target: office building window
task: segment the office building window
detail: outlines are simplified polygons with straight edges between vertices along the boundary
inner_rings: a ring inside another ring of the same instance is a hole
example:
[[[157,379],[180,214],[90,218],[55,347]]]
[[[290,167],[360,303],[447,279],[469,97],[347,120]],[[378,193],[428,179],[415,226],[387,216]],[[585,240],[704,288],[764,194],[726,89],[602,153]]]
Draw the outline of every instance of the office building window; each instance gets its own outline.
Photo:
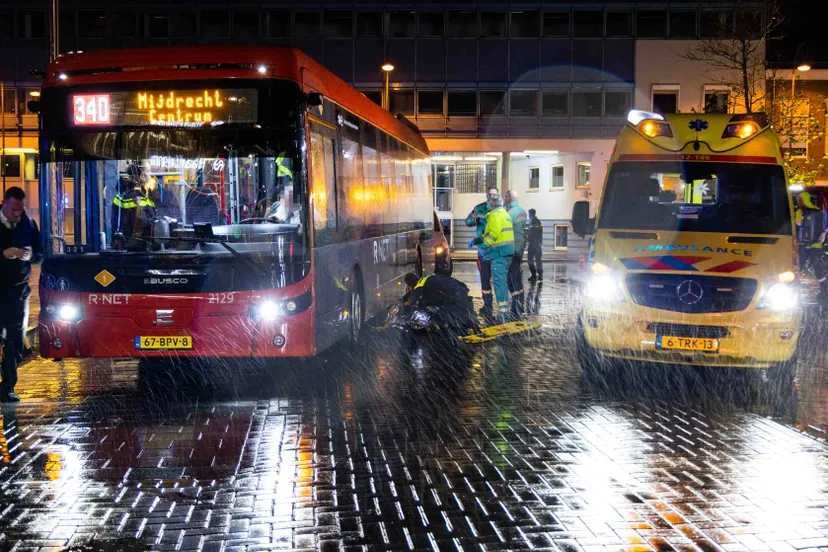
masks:
[[[25,114],[35,114],[29,109],[28,102],[31,100],[36,100],[39,96],[40,93],[38,88],[20,88],[18,91],[18,108],[20,113]]]
[[[627,90],[621,90],[619,91],[605,91],[604,93],[605,117],[626,118],[631,108],[631,92]]]
[[[273,10],[268,12],[268,32],[267,36],[273,38],[285,38],[290,36],[291,28],[291,13],[286,10]]]
[[[376,90],[360,90],[365,96],[376,104],[380,106],[382,105],[382,91]]]
[[[449,90],[447,94],[448,112],[448,116],[477,116],[477,91],[455,91]]]
[[[700,16],[700,36],[703,38],[713,38],[729,36],[732,32],[733,26],[733,12],[721,10],[702,10]]]
[[[611,38],[630,37],[632,36],[632,22],[633,20],[631,12],[606,12],[606,36]]]
[[[554,12],[546,11],[543,16],[543,37],[570,37],[570,12]]]
[[[507,36],[507,14],[504,12],[480,12],[481,30],[481,36],[490,38],[505,37]]]
[[[392,11],[387,13],[388,23],[388,38],[399,38],[416,37],[416,30],[415,32],[416,25],[415,12],[408,10],[403,11]]]
[[[187,11],[183,12],[172,12],[172,21],[173,33],[176,38],[189,38],[198,36],[197,19],[197,12],[193,11]]]
[[[666,36],[666,12],[663,10],[639,10],[637,13],[637,36],[640,38],[662,38]]]
[[[601,117],[602,111],[602,93],[599,91],[573,91],[572,96],[572,117]]]
[[[418,114],[437,115],[444,115],[443,102],[443,90],[420,90],[417,95],[418,105]]]
[[[490,116],[505,115],[505,91],[499,90],[480,90],[480,114]]]
[[[107,17],[104,11],[78,11],[78,35],[82,38],[101,38],[106,36]],[[135,37],[137,33],[136,15],[135,12],[113,12],[111,15],[111,31],[113,36],[122,37]],[[117,30],[124,31],[119,34],[115,34]]]
[[[529,177],[528,190],[538,190],[540,182],[540,171],[539,167],[529,167]]]
[[[479,36],[479,28],[478,13],[475,11],[448,11],[448,24],[447,33],[449,37],[456,38],[475,38]]]
[[[513,11],[510,15],[511,19],[510,26],[510,36],[513,38],[538,38],[540,35],[540,14],[536,11]]]
[[[298,11],[294,13],[294,20],[293,35],[297,37],[310,38],[320,37],[321,33],[321,12]]]
[[[0,174],[7,177],[21,177],[21,172],[20,155],[18,153],[5,155],[0,156],[0,161],[2,164],[2,170]]]
[[[353,13],[350,11],[330,10],[332,11],[325,11],[323,15],[323,36],[331,38],[351,38],[353,35]]]
[[[260,29],[259,25],[260,17],[259,12],[251,11],[235,11],[233,14],[233,36],[240,38],[258,38],[260,35]]]
[[[24,11],[18,12],[18,38],[46,38],[46,11],[34,10],[32,11]]]
[[[17,102],[16,98],[17,94],[15,88],[5,87],[3,97],[3,109],[6,114],[12,114],[16,113]]]
[[[706,89],[704,95],[704,113],[728,113],[729,101],[729,91],[722,89]]]
[[[669,36],[672,38],[696,38],[696,12],[687,10],[670,11],[669,24]]]
[[[169,38],[169,19],[167,13],[146,13],[141,15],[141,24],[139,28],[140,36],[144,38]]]
[[[400,113],[407,116],[414,115],[414,90],[392,90],[389,94],[390,109],[389,110],[392,114],[396,114]]]
[[[542,92],[542,101],[541,112],[543,116],[569,116],[569,94],[567,90],[555,91],[546,90]]]
[[[77,15],[75,11],[65,11],[61,10],[59,15],[60,19],[59,21],[60,27],[60,37],[63,38],[72,39],[77,38],[76,24],[77,22]]]
[[[4,11],[0,13],[0,38],[14,38],[15,19],[15,15],[13,11]]]
[[[445,36],[445,19],[444,12],[419,12],[418,16],[419,20],[419,36],[424,37],[441,37]]]
[[[577,188],[589,188],[590,184],[590,175],[591,163],[581,162],[577,164]]]
[[[224,38],[228,37],[229,31],[229,13],[225,10],[205,10],[201,12],[201,31],[203,36],[209,38]]]
[[[382,12],[374,11],[366,11],[364,12],[356,12],[356,36],[361,37],[379,37],[383,36],[383,16]]]
[[[589,11],[575,11],[573,14],[573,34],[575,38],[598,38],[603,36],[603,11],[591,10]]]
[[[657,113],[664,114],[676,113],[678,109],[678,89],[672,90],[654,90],[652,96],[652,110]]]
[[[538,91],[533,90],[510,90],[510,116],[536,116],[537,100]]]

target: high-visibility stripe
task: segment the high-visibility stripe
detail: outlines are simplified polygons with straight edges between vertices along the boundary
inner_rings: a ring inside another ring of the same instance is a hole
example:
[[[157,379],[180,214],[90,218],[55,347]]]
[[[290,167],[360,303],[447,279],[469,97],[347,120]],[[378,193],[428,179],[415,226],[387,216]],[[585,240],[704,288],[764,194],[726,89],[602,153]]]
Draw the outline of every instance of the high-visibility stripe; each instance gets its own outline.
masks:
[[[430,276],[423,276],[414,287],[413,289],[417,289],[423,286],[425,286],[424,285],[429,277]]]

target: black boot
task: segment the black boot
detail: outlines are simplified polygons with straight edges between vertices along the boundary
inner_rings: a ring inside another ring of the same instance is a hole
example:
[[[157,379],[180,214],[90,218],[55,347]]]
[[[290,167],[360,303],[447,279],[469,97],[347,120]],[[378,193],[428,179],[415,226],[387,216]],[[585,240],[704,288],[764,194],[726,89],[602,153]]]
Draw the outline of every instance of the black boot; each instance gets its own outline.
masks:
[[[529,278],[528,279],[529,282],[533,282],[537,281],[536,270],[533,266],[529,266],[529,269],[531,274]]]

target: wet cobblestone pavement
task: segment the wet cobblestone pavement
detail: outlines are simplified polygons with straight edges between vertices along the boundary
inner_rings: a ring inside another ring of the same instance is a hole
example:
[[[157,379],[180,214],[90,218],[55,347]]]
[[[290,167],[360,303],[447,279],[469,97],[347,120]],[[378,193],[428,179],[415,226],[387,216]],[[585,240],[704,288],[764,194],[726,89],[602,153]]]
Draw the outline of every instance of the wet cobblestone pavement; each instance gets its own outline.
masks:
[[[676,368],[626,374],[611,386],[583,383],[574,355],[575,285],[571,279],[578,265],[548,265],[544,284],[530,298],[545,325],[540,332],[513,340],[454,350],[414,345],[402,336],[376,333],[362,351],[335,350],[316,361],[260,368],[224,364],[205,376],[171,377],[133,361],[30,361],[21,369],[20,405],[4,405],[0,458],[0,548],[6,550],[398,550],[463,550],[658,551],[769,550],[775,552],[828,548],[828,448],[820,439],[828,427],[828,363],[823,339],[803,348],[798,399],[777,406],[754,396],[740,375]],[[461,279],[474,281],[473,265],[459,265]],[[812,323],[808,335],[825,331]]]

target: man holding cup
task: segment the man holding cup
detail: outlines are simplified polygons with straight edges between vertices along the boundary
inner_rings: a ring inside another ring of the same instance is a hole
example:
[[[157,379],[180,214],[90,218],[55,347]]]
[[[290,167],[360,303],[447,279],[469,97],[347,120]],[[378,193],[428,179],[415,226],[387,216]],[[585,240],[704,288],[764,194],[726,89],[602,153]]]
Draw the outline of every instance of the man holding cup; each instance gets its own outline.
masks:
[[[40,234],[35,222],[27,217],[24,211],[25,192],[19,186],[6,189],[0,211],[0,290],[0,356],[2,356],[2,380],[0,384],[0,403],[16,402],[20,400],[14,389],[17,379],[17,369],[23,355],[24,339],[28,324],[31,265],[42,261],[43,251]]]

